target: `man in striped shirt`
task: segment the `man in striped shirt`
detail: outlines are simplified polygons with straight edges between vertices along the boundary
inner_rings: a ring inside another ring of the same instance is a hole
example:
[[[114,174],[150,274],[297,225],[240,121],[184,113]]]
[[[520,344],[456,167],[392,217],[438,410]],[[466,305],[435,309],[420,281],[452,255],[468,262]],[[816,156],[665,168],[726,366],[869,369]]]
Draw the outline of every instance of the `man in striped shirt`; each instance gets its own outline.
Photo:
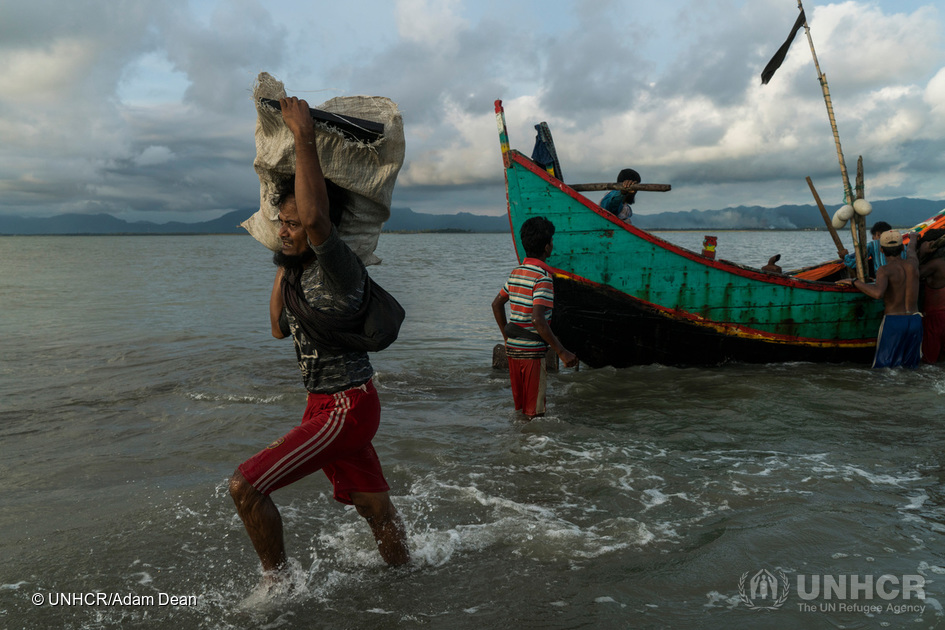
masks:
[[[578,364],[578,358],[565,348],[552,331],[549,324],[554,306],[554,293],[551,269],[544,261],[552,253],[555,228],[552,222],[544,217],[532,217],[521,226],[520,235],[526,257],[522,264],[512,271],[509,278],[492,303],[493,313],[505,341],[515,408],[522,411],[529,419],[544,414],[546,376],[544,358],[550,345],[567,368]],[[510,304],[508,319],[505,308],[506,302]]]

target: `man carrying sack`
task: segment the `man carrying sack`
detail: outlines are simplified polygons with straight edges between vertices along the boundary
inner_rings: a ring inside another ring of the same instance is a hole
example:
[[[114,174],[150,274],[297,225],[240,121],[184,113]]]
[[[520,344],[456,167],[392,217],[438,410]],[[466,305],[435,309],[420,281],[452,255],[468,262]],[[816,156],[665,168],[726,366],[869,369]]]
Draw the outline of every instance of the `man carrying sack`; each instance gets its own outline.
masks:
[[[382,557],[389,565],[400,565],[410,561],[403,524],[389,497],[389,488],[371,442],[379,426],[380,402],[372,381],[373,369],[365,349],[326,348],[308,335],[301,311],[287,307],[286,299],[305,302],[309,308],[336,319],[354,317],[361,309],[369,282],[364,262],[340,236],[331,214],[341,221],[341,213],[332,212],[329,189],[334,187],[323,175],[314,125],[307,103],[294,97],[279,99],[283,119],[294,140],[295,176],[289,190],[281,190],[273,204],[278,208],[278,250],[273,257],[278,267],[270,301],[270,323],[274,338],[292,336],[305,388],[310,392],[302,423],[240,465],[230,480],[230,493],[269,580],[277,582],[287,565],[281,517],[269,493],[322,469],[333,485],[335,500],[353,505],[370,526]]]

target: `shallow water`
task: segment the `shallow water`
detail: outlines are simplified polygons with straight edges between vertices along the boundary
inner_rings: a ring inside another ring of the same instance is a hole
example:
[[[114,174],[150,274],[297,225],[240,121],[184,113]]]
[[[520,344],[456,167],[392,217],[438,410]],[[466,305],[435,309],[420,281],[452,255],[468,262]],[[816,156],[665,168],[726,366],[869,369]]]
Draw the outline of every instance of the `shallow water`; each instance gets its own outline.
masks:
[[[525,628],[942,627],[945,503],[942,460],[945,371],[928,365],[914,372],[805,364],[684,369],[661,367],[565,371],[550,376],[549,415],[527,424],[513,413],[506,374],[490,369],[491,347],[500,339],[488,306],[515,260],[506,235],[383,235],[374,276],[401,299],[409,314],[399,342],[373,358],[384,413],[375,445],[408,528],[413,563],[395,571],[382,566],[368,529],[352,509],[332,501],[329,483],[318,474],[273,494],[284,518],[294,583],[290,591],[271,598],[252,598],[260,576],[258,562],[226,491],[226,480],[237,464],[292,426],[302,414],[304,396],[290,344],[269,338],[267,304],[273,270],[263,247],[246,237],[0,237],[0,336],[0,470],[6,486],[0,511],[0,626],[11,628],[169,627],[184,628]],[[918,576],[925,578],[924,612],[886,610],[918,600],[813,600],[816,610],[805,609],[795,586],[798,576]],[[831,257],[829,236],[806,233],[721,233],[718,257],[758,266],[779,250],[786,269]],[[743,600],[744,577],[765,569],[787,576],[791,593],[776,610],[757,610]],[[883,603],[881,613],[831,609],[829,603]],[[699,249],[701,233],[665,233],[665,238]],[[119,601],[96,602],[93,592]]]

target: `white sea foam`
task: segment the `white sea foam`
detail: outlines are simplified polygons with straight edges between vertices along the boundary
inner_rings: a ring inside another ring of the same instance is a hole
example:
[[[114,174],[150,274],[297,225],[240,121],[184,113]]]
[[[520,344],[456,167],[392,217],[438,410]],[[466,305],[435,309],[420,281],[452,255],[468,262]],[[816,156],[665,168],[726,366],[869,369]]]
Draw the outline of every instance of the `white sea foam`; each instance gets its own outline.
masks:
[[[926,596],[924,603],[935,611],[936,616],[940,617],[945,616],[945,610],[940,602],[937,598]]]
[[[229,402],[251,404],[271,404],[279,401],[283,399],[284,395],[257,396],[247,395],[225,394],[215,394],[203,392],[190,392],[185,395],[190,399],[198,401],[221,402]]]
[[[723,607],[731,610],[738,606],[741,602],[740,597],[736,595],[728,596],[716,591],[711,591],[705,595],[708,601],[705,605],[706,608],[716,608]]]
[[[885,485],[902,486],[922,479],[922,476],[917,473],[912,473],[899,475],[870,473],[856,466],[846,465],[842,470],[847,474],[853,474],[862,477],[873,484],[880,485]]]
[[[923,575],[927,575],[928,573],[932,573],[938,575],[945,575],[945,568],[935,565],[931,565],[926,561],[921,561],[916,569]]]
[[[899,509],[906,510],[915,510],[921,508],[926,502],[929,498],[928,494],[923,493],[921,494],[915,495],[907,497],[908,501],[906,505]]]
[[[148,572],[140,572],[131,574],[131,578],[137,578],[137,583],[143,585],[149,584],[153,582],[153,578]]]
[[[937,394],[941,395],[945,395],[945,380],[938,379],[932,383],[932,388]]]
[[[619,604],[623,609],[627,606],[624,604],[620,604],[613,598],[609,596],[602,596],[594,599],[594,602],[600,604]]]

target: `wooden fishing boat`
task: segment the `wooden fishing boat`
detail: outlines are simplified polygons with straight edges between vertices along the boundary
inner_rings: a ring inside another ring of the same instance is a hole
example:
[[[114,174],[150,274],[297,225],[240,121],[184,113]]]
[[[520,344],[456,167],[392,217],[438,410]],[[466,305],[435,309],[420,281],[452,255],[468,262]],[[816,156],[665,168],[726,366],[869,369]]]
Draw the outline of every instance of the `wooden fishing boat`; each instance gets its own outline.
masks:
[[[521,225],[532,216],[545,216],[555,223],[554,251],[546,263],[556,268],[554,329],[564,345],[590,366],[625,366],[655,363],[671,365],[713,365],[731,361],[760,363],[793,361],[870,363],[875,347],[875,339],[882,318],[883,304],[848,286],[838,286],[833,281],[848,274],[842,259],[784,275],[769,273],[687,250],[616,218],[561,180],[561,170],[546,124],[537,125],[539,141],[535,154],[541,165],[510,148],[502,101],[496,101],[496,114],[506,178],[510,226],[519,260],[525,256],[518,236]],[[844,198],[852,211],[865,200],[861,158],[858,164],[856,194],[849,180],[825,75],[821,72],[802,4],[798,1],[799,15],[788,38],[761,74],[766,84],[782,62],[797,32],[804,26],[831,125],[844,186]],[[851,227],[857,278],[865,279],[865,206],[856,211]],[[839,250],[843,247],[809,177],[808,183]],[[921,231],[945,225],[945,211],[912,229]]]
[[[617,367],[656,363],[671,365],[714,365],[732,361],[760,363],[796,361],[870,363],[883,310],[882,303],[834,282],[767,273],[735,263],[710,258],[681,247],[616,218],[521,153],[510,148],[502,101],[495,102],[506,181],[510,227],[519,261],[525,259],[518,232],[528,217],[545,216],[555,224],[554,251],[546,262],[555,269],[554,329],[564,345],[591,367],[611,365]]]

